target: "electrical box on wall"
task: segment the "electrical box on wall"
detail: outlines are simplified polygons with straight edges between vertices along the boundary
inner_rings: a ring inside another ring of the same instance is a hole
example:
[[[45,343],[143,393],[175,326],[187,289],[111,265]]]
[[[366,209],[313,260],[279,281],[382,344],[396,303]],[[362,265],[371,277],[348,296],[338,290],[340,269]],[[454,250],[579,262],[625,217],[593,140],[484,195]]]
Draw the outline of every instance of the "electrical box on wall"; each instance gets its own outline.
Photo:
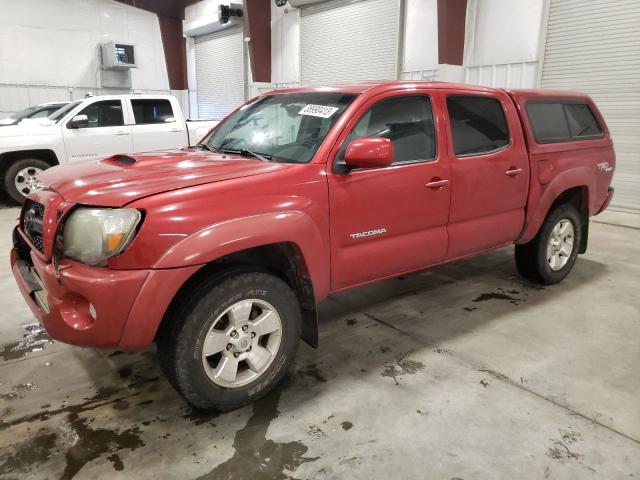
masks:
[[[135,46],[131,44],[118,43],[114,42],[109,42],[102,45],[101,50],[102,68],[106,70],[117,69],[125,69],[136,68],[135,50]]]

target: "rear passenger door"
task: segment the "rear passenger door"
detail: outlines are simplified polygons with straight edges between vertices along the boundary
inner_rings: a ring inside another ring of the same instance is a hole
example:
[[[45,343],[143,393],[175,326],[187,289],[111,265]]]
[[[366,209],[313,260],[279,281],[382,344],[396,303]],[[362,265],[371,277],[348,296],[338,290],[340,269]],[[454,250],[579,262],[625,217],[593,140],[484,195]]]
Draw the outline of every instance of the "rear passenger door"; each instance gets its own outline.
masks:
[[[450,91],[444,98],[449,126],[448,153],[451,171],[451,209],[448,227],[449,239],[448,258],[455,258],[504,245],[515,240],[523,227],[529,180],[529,164],[522,131],[515,107],[506,94],[462,91]]]
[[[187,145],[186,127],[183,123],[179,123],[170,101],[165,98],[131,98],[131,105],[134,122],[131,127],[132,131],[134,151],[139,152],[180,148]]]

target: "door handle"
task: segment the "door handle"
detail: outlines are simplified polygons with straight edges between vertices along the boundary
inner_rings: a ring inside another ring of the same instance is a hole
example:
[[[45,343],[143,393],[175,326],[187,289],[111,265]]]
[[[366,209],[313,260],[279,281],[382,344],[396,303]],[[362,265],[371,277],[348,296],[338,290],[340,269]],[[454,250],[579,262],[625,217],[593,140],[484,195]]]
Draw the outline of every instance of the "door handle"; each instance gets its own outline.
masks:
[[[168,130],[173,133],[177,133],[183,131],[180,129],[170,129],[172,130]]]
[[[504,173],[508,176],[514,177],[523,173],[523,169],[521,168],[513,168],[513,167]]]
[[[425,185],[426,187],[434,189],[441,188],[449,184],[449,180],[445,179],[440,180],[432,179],[432,181],[431,181]]]
[[[114,135],[120,136],[129,135],[129,132],[125,131],[118,131],[114,133],[116,134]]]

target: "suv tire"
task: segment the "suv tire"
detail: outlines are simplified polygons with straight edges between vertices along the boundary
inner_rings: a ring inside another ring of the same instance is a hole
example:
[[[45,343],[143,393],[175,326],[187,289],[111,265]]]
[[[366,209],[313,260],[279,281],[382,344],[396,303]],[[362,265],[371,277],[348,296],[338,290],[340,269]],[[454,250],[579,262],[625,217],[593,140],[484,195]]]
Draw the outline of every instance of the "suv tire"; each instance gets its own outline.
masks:
[[[35,190],[35,176],[51,166],[43,160],[34,158],[24,158],[14,162],[7,168],[4,178],[4,187],[5,191],[12,201],[18,204],[22,204],[28,194]]]
[[[529,243],[516,245],[515,250],[516,265],[520,274],[532,281],[545,285],[556,284],[563,280],[571,270],[576,260],[581,242],[583,221],[582,216],[574,206],[569,204],[563,204],[554,208],[548,215],[536,236]]]
[[[283,378],[294,359],[300,339],[301,317],[299,302],[291,288],[279,278],[264,272],[233,269],[209,278],[180,299],[171,311],[168,325],[158,333],[158,352],[162,369],[169,380],[182,396],[196,408],[229,411],[253,402],[274,389]]]

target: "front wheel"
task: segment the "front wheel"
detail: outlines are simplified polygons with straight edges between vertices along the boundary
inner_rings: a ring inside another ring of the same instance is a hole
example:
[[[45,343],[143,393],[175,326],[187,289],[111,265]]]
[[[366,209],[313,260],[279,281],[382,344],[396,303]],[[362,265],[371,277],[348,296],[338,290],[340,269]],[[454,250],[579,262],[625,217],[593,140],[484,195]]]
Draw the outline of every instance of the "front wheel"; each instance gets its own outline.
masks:
[[[4,186],[6,192],[12,201],[19,204],[23,203],[27,195],[41,187],[37,177],[43,171],[51,167],[49,164],[43,160],[30,158],[24,158],[16,161],[8,167],[5,173]]]
[[[163,370],[176,389],[194,406],[201,409],[231,410],[252,402],[269,392],[283,379],[295,356],[299,342],[301,318],[298,300],[287,284],[277,277],[263,272],[230,271],[220,276],[213,277],[191,291],[173,311],[173,323],[161,331],[158,340],[158,352]]]
[[[582,237],[582,219],[580,214],[574,206],[569,204],[565,204],[557,207],[549,213],[538,233],[528,244],[516,245],[515,253],[517,268],[521,275],[537,283],[548,285],[554,284],[563,280],[571,270],[577,258],[578,252]]]

